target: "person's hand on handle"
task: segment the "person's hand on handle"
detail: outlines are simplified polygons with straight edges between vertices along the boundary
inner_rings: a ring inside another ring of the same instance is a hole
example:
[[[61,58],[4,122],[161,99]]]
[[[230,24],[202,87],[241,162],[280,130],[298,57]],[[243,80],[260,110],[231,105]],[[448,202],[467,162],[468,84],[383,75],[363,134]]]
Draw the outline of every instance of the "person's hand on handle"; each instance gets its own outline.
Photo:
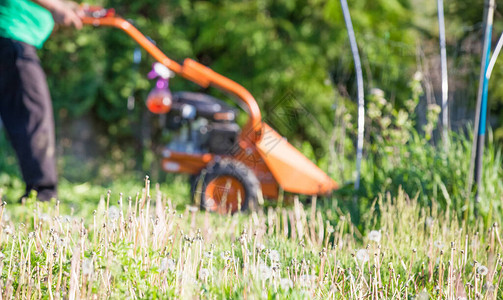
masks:
[[[76,3],[72,1],[56,0],[31,0],[48,9],[52,13],[55,23],[66,26],[73,26],[78,29],[82,29],[82,23],[81,19],[84,15],[82,8]]]

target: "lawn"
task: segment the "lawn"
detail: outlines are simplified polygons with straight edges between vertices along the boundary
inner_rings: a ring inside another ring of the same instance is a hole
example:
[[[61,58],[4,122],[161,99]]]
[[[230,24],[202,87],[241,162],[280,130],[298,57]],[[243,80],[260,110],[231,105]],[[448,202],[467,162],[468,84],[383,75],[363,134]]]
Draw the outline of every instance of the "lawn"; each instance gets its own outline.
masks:
[[[180,202],[173,184],[156,185],[147,180],[131,184],[118,184],[107,191],[99,186],[62,184],[63,195],[74,193],[74,200],[57,203],[38,203],[32,197],[25,204],[5,203],[0,210],[0,261],[2,296],[6,298],[90,299],[113,298],[241,298],[245,299],[272,298],[326,298],[349,299],[406,298],[497,299],[502,272],[500,228],[496,222],[488,227],[481,222],[473,222],[468,226],[449,213],[439,214],[437,207],[425,208],[400,190],[379,199],[360,217],[365,229],[362,233],[353,224],[348,213],[343,213],[334,199],[320,199],[302,203],[296,199],[293,204],[285,207],[268,207],[251,213],[222,216],[201,211],[187,200]],[[87,194],[97,199],[85,205],[77,202]]]

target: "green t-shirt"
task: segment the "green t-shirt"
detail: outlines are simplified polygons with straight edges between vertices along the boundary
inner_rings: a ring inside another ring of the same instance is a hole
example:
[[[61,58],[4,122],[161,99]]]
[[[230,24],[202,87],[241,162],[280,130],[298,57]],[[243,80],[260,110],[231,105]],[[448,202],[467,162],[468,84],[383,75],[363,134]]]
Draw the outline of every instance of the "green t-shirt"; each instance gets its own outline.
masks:
[[[29,0],[0,0],[0,36],[24,42],[40,49],[52,31],[54,26],[54,21],[51,14],[48,10]]]

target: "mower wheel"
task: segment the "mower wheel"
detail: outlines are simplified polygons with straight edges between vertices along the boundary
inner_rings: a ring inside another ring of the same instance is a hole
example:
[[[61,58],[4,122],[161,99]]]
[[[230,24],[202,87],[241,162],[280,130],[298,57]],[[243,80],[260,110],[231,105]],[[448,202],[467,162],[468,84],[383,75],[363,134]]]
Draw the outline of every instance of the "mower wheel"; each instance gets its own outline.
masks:
[[[221,214],[234,213],[240,210],[245,211],[248,209],[254,210],[257,206],[258,200],[258,194],[260,190],[260,184],[253,171],[244,164],[238,161],[230,159],[223,159],[218,162],[211,164],[192,180],[191,185],[191,193],[195,202],[200,204],[201,209]]]

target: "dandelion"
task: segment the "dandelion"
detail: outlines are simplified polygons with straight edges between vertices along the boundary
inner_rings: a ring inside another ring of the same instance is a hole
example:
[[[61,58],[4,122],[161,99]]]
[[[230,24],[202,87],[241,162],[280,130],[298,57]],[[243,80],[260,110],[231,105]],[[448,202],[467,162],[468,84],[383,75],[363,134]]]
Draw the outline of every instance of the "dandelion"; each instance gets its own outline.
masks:
[[[174,259],[163,258],[161,261],[160,267],[159,270],[160,272],[164,272],[164,271],[168,270],[171,272],[173,272],[174,271],[176,267],[176,263],[175,263]]]
[[[12,226],[7,225],[9,226],[6,226],[4,230],[5,234],[10,235],[12,235],[14,231],[13,230],[11,227]]]
[[[175,260],[173,259],[168,259],[167,264],[167,269],[172,272],[175,270],[176,266]]]
[[[421,300],[427,300],[429,299],[429,295],[427,291],[425,290],[427,289],[423,289],[417,296],[416,299]]]
[[[224,260],[229,260],[231,256],[231,255],[230,251],[223,251],[220,253],[220,257]]]
[[[110,220],[117,220],[119,218],[120,214],[120,213],[119,209],[115,206],[111,206],[108,211],[108,216]]]
[[[488,273],[488,268],[486,266],[482,265],[481,265],[477,267],[477,273],[478,273],[483,276],[487,275]]]
[[[197,206],[189,205],[188,204],[188,208],[189,212],[193,212],[193,213],[198,211],[199,210]]]
[[[1,260],[5,259],[5,255],[1,252],[0,253],[0,260]]]
[[[162,259],[161,260],[161,265],[159,267],[159,272],[163,272],[167,270],[168,268],[168,258],[166,257]]]
[[[280,258],[279,252],[276,250],[271,250],[269,253],[269,259],[274,262],[278,262]]]
[[[356,252],[356,256],[357,260],[363,263],[367,262],[369,259],[369,255],[367,250],[365,249],[360,249]]]
[[[260,277],[264,280],[266,280],[270,278],[272,274],[271,268],[264,264],[261,264],[259,267],[259,271]]]
[[[263,244],[259,243],[258,243],[256,247],[257,250],[261,252],[261,251],[265,250],[265,246]]]
[[[44,213],[44,214],[39,215],[39,219],[44,222],[46,222],[50,220],[50,219],[49,215]]]
[[[293,281],[291,279],[287,278],[281,278],[280,281],[280,286],[284,291],[288,291],[288,290],[293,288]]]
[[[368,236],[371,241],[373,241],[377,243],[379,243],[381,239],[381,232],[376,230],[372,230],[369,234],[369,236]]]
[[[437,240],[434,242],[434,246],[439,249],[441,249],[445,246],[442,242],[441,240]]]
[[[208,279],[209,275],[209,270],[205,268],[202,268],[199,273],[199,276],[200,280],[205,281]]]
[[[56,244],[61,247],[66,245],[66,240],[63,238],[57,238],[56,240]]]
[[[91,275],[94,271],[94,268],[92,259],[87,258],[83,261],[82,265],[82,269],[83,275],[87,275],[87,276]]]
[[[10,214],[6,211],[4,211],[3,215],[3,219],[5,222],[9,222],[10,220]]]
[[[299,285],[302,287],[308,287],[312,286],[315,280],[315,276],[311,275],[301,275],[299,278]]]
[[[495,290],[495,286],[489,283],[486,283],[484,286],[485,289],[489,292],[494,292]]]

